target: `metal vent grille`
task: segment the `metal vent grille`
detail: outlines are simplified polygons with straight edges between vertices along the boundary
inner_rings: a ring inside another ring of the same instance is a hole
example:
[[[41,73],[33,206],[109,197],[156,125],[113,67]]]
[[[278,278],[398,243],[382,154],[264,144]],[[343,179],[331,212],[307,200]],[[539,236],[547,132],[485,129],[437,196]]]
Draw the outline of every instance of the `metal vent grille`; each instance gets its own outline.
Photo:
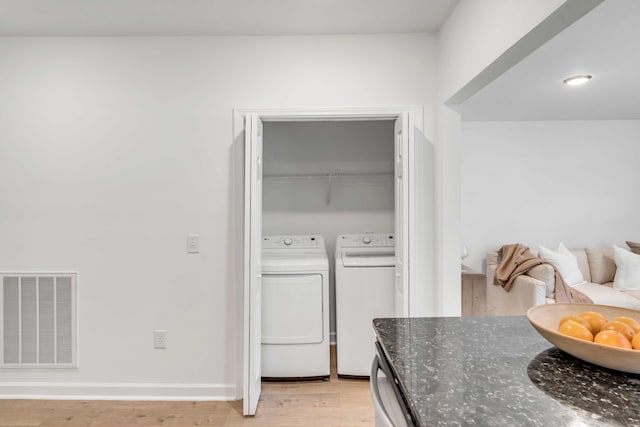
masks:
[[[0,305],[2,312],[0,319],[0,331],[2,335],[0,342],[0,367],[41,367],[45,368],[56,367],[77,367],[76,320],[76,273],[0,273]]]

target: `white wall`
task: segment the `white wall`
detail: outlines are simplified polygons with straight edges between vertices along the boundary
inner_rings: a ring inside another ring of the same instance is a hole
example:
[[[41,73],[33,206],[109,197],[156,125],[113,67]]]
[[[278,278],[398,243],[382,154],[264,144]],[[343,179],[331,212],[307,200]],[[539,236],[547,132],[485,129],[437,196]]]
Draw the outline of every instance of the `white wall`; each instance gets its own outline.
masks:
[[[292,123],[264,122],[263,154],[264,158],[263,211],[263,234],[318,234],[324,237],[330,263],[330,331],[335,340],[335,242],[338,235],[370,232],[394,233],[394,121],[343,121],[339,122],[296,122]],[[342,173],[355,175],[331,178],[308,176],[328,173]],[[295,174],[291,177],[281,176],[268,176]]]
[[[626,248],[625,240],[640,240],[640,198],[637,191],[640,175],[637,162],[640,157],[640,121],[562,121],[556,122],[463,122],[461,154],[461,240],[468,245],[470,254],[465,263],[477,269],[485,268],[487,250],[495,250],[505,243],[523,243],[536,250],[539,244],[555,248],[561,240],[570,248],[616,244]]]
[[[431,315],[459,315],[461,311],[460,278],[460,153],[459,149],[460,115],[444,104],[453,96],[489,67],[505,70],[509,63],[500,61],[500,56],[531,32],[543,21],[565,3],[573,3],[564,15],[559,17],[560,23],[567,25],[587,7],[593,7],[592,2],[582,8],[579,0],[531,0],[514,2],[507,0],[491,0],[479,2],[474,0],[461,0],[438,33],[438,87],[434,116],[436,121],[435,154],[435,267],[436,277],[432,295],[433,305]],[[522,47],[530,52],[537,48],[534,43]],[[544,40],[538,36],[536,40]]]
[[[438,66],[448,71],[446,75],[441,75],[440,91],[445,101],[491,64],[495,60],[565,2],[567,0],[534,0],[513,2],[508,0],[484,0],[480,2],[473,0],[461,0],[439,32],[438,39],[439,45]]]
[[[265,176],[278,174],[371,173],[394,173],[394,120],[356,121],[264,122],[264,162],[263,171]]]
[[[435,42],[431,35],[388,35],[380,36],[288,37],[63,38],[0,38],[0,237],[0,270],[36,271],[78,270],[80,370],[74,371],[0,371],[0,395],[76,394],[124,397],[133,395],[220,398],[238,396],[241,329],[241,284],[238,235],[241,163],[236,162],[237,146],[233,146],[232,110],[237,107],[308,107],[429,105],[433,98]],[[152,330],[168,330],[168,350],[152,350]],[[189,232],[201,235],[201,253],[186,255],[186,236]]]

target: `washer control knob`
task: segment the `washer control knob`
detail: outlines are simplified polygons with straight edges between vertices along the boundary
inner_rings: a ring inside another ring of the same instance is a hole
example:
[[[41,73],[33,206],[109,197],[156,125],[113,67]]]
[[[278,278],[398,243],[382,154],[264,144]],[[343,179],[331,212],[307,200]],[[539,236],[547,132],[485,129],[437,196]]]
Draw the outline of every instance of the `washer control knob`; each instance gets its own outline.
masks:
[[[284,239],[284,243],[286,246],[290,246],[293,242],[294,241],[290,238],[286,238]]]
[[[368,236],[364,236],[362,239],[363,243],[368,244],[372,243],[371,242],[371,238]]]

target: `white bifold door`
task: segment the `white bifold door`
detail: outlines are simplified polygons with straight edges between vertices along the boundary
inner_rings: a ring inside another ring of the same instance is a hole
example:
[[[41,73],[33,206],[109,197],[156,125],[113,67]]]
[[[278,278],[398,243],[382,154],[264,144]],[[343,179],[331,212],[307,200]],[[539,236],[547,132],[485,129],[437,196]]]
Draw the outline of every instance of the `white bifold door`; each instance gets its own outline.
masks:
[[[399,115],[395,122],[394,143],[395,171],[394,175],[395,187],[395,236],[396,240],[395,255],[395,277],[396,317],[409,317],[410,279],[409,259],[410,247],[410,223],[412,218],[411,214],[410,179],[410,150],[413,143],[413,119],[412,114],[406,112]]]
[[[261,309],[262,272],[261,253],[262,231],[262,190],[263,138],[262,123],[258,114],[246,114],[245,119],[245,210],[244,233],[244,350],[243,411],[244,415],[255,415],[261,391]],[[404,112],[396,116],[394,137],[395,191],[395,234],[396,238],[395,295],[395,314],[399,317],[409,316],[410,285],[410,267],[411,233],[410,221],[412,220],[410,191],[411,184],[409,162],[413,140],[413,118],[411,113]],[[313,117],[309,119],[323,119],[323,116]],[[333,118],[350,118],[346,116]]]
[[[247,114],[245,121],[245,216],[244,239],[244,358],[243,415],[255,415],[261,391],[261,310],[262,270],[261,253],[262,231],[262,203],[263,131],[262,123],[257,114]]]

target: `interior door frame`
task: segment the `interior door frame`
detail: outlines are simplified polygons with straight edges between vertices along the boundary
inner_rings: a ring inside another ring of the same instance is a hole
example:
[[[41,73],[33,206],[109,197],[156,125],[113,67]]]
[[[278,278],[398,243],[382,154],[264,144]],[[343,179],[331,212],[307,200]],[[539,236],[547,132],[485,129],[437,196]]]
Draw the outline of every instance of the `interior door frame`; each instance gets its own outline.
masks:
[[[244,141],[245,117],[249,114],[256,114],[259,120],[285,122],[308,121],[394,120],[406,113],[411,113],[414,128],[424,133],[424,108],[420,106],[373,107],[311,108],[236,108],[233,112],[233,141]],[[244,381],[246,375],[244,359],[244,332],[246,328],[244,312],[245,302],[243,282],[244,284],[245,266],[243,244],[233,252],[241,259],[236,259],[236,271],[235,290],[237,297],[236,335],[237,339],[236,350],[238,364],[236,380],[236,399],[243,399]],[[415,252],[417,245],[415,233],[409,233],[408,240],[409,252],[407,258],[409,262],[409,297],[422,294],[425,292],[415,292],[416,287],[428,286],[424,277],[421,281],[411,279],[416,277],[417,263],[410,260],[416,260]],[[416,200],[423,196],[418,190],[416,168],[410,167],[408,175],[410,189],[409,206],[409,227],[416,223],[416,205],[423,202]],[[243,160],[235,163],[241,165],[236,177],[235,191],[244,193],[244,142],[240,152],[236,151],[235,158]],[[235,241],[244,243],[244,221],[237,221],[235,228],[237,235]],[[409,165],[413,163],[415,156],[416,136],[410,144],[407,159]],[[237,197],[242,202],[236,204],[236,218],[244,218],[244,205],[245,197]],[[411,302],[405,315],[410,316],[415,303]]]

